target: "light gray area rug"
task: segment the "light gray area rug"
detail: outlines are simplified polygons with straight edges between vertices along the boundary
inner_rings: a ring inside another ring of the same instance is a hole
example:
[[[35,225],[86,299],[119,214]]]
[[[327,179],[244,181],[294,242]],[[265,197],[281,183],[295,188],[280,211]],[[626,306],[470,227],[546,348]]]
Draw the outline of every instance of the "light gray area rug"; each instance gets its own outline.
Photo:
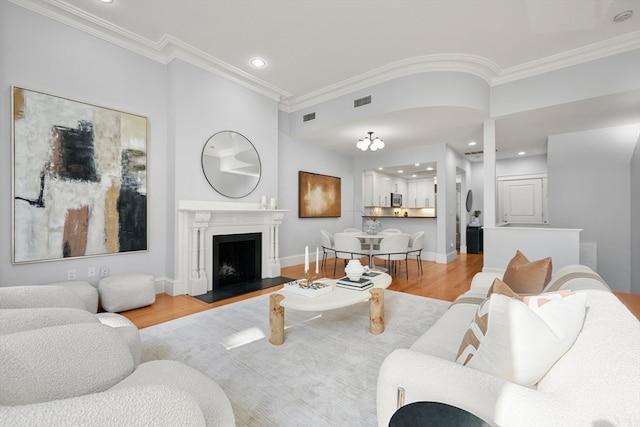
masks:
[[[293,426],[376,426],[376,386],[379,367],[386,356],[396,348],[407,348],[447,310],[449,302],[386,290],[385,295],[385,333],[373,336],[369,331],[369,306],[366,301],[350,307],[321,313],[285,310],[286,338],[284,344],[277,346],[269,344],[269,296],[265,295],[203,312],[141,330],[143,360],[168,359],[181,361],[205,373],[221,385],[232,403],[238,426],[282,427]]]

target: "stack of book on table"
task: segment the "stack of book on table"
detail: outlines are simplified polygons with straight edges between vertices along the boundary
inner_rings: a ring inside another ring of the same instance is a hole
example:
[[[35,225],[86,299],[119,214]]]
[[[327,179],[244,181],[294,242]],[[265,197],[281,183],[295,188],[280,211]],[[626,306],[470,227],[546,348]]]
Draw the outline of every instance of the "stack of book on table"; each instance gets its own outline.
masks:
[[[353,281],[346,277],[341,278],[336,282],[336,286],[348,289],[357,290],[365,290],[373,287],[373,283],[370,278],[362,276],[358,281]]]

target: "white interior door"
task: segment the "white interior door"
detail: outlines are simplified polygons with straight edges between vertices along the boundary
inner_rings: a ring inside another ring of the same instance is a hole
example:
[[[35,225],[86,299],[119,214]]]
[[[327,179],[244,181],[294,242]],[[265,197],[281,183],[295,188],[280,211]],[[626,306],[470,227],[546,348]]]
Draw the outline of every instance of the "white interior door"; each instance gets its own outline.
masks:
[[[543,178],[531,178],[529,179],[520,179],[506,180],[502,181],[502,197],[503,221],[511,223],[532,224],[541,224],[545,222],[544,213],[544,207]]]

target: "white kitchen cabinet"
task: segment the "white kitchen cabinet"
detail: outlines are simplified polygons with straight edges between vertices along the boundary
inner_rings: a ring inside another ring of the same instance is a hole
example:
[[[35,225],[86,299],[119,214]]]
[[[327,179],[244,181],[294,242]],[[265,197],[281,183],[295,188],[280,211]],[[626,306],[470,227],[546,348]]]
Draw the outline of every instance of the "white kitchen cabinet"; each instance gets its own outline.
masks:
[[[378,206],[378,195],[376,191],[375,184],[376,178],[375,173],[371,171],[368,171],[363,174],[363,206]]]
[[[382,174],[378,174],[377,181],[379,183],[378,188],[378,192],[379,202],[378,206],[385,207],[390,207],[391,205],[390,195],[394,188],[393,181],[391,177]]]
[[[385,175],[377,173],[373,171],[366,171],[363,175],[363,202],[364,206],[375,207],[386,207],[390,206],[390,194],[392,186],[391,182],[391,178]]]
[[[435,191],[434,180],[429,178],[426,182],[425,189],[426,193],[425,194],[425,207],[435,207],[435,202],[436,198],[435,195]]]
[[[405,205],[408,207],[414,208],[433,207],[435,203],[433,180],[427,179],[422,179],[420,180],[415,180],[407,182],[407,199]]]
[[[363,174],[363,206],[387,207],[391,207],[391,193],[398,193],[403,195],[403,205],[406,205],[407,196],[407,182],[403,179],[393,177],[373,171],[365,171]]]

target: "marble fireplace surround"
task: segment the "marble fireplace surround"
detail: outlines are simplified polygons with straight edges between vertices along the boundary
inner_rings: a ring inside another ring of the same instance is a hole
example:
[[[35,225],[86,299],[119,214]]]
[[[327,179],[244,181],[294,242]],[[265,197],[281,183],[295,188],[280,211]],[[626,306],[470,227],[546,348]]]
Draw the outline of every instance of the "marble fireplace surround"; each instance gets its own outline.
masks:
[[[281,268],[279,257],[279,227],[287,210],[260,209],[258,203],[195,201],[179,201],[178,269],[184,292],[190,295],[202,295],[212,290],[212,258],[213,236],[250,233],[262,233],[262,243],[261,278],[272,278],[280,276]]]

